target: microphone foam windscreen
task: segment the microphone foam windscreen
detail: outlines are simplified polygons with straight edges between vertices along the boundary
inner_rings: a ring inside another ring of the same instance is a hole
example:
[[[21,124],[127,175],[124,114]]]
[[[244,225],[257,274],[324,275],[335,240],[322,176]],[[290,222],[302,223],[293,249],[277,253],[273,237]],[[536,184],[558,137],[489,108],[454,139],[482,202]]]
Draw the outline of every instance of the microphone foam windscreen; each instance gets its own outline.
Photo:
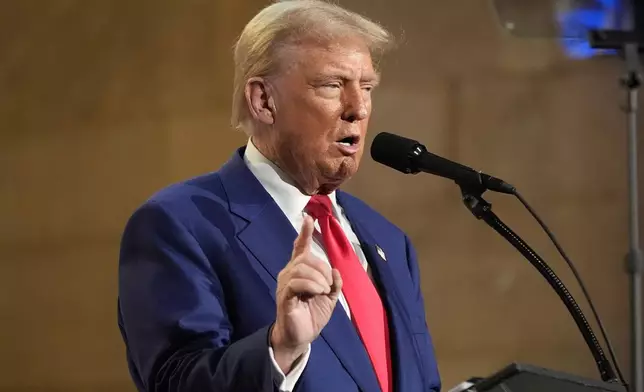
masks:
[[[385,132],[382,132],[375,137],[371,146],[371,156],[375,161],[404,173],[408,173],[417,172],[411,160],[411,155],[414,150],[419,144],[417,141],[400,136]]]

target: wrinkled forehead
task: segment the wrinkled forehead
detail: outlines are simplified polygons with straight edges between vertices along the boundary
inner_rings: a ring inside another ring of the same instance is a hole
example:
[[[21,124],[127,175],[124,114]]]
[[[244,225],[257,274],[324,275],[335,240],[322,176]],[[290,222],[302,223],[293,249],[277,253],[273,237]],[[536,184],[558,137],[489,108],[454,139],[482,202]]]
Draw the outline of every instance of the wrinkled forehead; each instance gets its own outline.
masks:
[[[293,72],[299,72],[309,75],[321,74],[331,72],[342,72],[348,78],[362,77],[364,75],[369,78],[377,78],[378,74],[374,67],[372,55],[366,43],[358,37],[340,37],[321,41],[319,38],[306,38],[286,44],[276,50],[278,66],[277,73],[284,75]]]

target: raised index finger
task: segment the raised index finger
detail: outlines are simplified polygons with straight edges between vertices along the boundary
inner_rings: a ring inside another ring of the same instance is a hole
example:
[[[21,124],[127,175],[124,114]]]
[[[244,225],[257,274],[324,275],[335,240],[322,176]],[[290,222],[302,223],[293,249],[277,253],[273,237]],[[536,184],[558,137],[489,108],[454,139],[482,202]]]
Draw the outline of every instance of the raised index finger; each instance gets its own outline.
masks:
[[[295,257],[309,251],[311,244],[312,240],[312,236],[314,228],[313,219],[309,216],[305,216],[300,233],[296,239],[293,248],[292,259],[295,259]]]

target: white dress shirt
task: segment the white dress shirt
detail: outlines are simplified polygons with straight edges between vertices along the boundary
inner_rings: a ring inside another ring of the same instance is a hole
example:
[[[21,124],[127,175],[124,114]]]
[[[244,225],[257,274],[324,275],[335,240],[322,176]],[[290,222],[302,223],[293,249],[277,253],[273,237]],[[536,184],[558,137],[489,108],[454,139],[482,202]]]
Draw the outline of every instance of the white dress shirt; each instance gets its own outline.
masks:
[[[245,152],[244,159],[247,166],[280,208],[296,231],[300,233],[304,218],[307,214],[305,208],[311,197],[300,192],[283,171],[259,152],[249,138]],[[339,222],[345,234],[352,245],[364,269],[368,271],[368,264],[364,253],[361,248],[360,243],[341,207],[337,204],[335,191],[328,195],[332,203],[334,215]],[[291,392],[304,370],[309,358],[311,350],[311,345],[293,368],[288,375],[284,375],[275,360],[272,348],[269,346],[269,354],[277,371],[284,377],[280,387],[280,391]],[[319,226],[316,219],[311,248],[312,254],[330,265],[328,257],[325,252]],[[340,293],[339,301],[350,319],[350,311],[344,295]]]

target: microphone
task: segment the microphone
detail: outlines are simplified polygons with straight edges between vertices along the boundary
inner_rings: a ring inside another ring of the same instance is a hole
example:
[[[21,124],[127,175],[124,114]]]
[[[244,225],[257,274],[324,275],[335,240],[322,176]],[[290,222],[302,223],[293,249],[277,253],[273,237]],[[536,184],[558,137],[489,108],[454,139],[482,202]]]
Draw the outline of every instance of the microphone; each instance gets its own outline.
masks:
[[[483,190],[488,190],[508,194],[514,194],[516,190],[513,186],[497,178],[428,152],[424,145],[415,140],[386,132],[382,132],[376,136],[371,146],[371,156],[377,162],[406,174],[416,174],[421,171],[453,180],[460,186],[472,186]]]

